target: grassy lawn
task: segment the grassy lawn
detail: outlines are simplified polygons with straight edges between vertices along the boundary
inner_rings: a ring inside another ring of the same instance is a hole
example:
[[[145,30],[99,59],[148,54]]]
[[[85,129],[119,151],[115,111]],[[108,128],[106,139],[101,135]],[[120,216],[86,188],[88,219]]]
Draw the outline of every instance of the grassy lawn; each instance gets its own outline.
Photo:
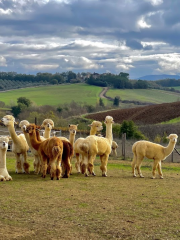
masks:
[[[116,96],[118,96],[123,100],[139,101],[155,103],[158,104],[167,102],[174,102],[180,99],[180,93],[176,93],[168,91],[159,90],[155,89],[127,89],[123,90],[117,89],[110,89],[107,93],[106,95],[113,98]]]
[[[21,97],[25,97],[36,103],[38,105],[53,105],[57,106],[58,104],[69,103],[74,100],[74,101],[94,105],[98,102],[99,98],[99,94],[102,90],[102,88],[100,87],[92,86],[85,84],[72,84],[68,85],[53,85],[37,87],[27,88],[9,91],[7,92],[0,92],[1,100],[7,104],[10,104],[11,101],[17,102],[17,98]],[[106,99],[103,99],[104,103],[106,103]]]
[[[131,172],[130,161],[114,160],[110,160],[108,164],[108,178],[102,178],[99,167],[100,163],[98,158],[95,163],[95,171],[97,176],[87,178],[80,174],[76,173],[73,161],[73,175],[68,179],[63,179],[51,181],[49,175],[44,179],[34,174],[31,166],[31,172],[29,175],[23,174],[14,174],[14,167],[15,162],[12,153],[8,153],[7,162],[7,167],[10,174],[13,178],[13,182],[0,182],[0,192],[1,196],[0,203],[1,208],[0,223],[0,239],[38,239],[79,239],[83,240],[96,239],[128,239],[126,240],[143,239],[180,239],[179,211],[180,207],[180,165],[173,163],[162,163],[163,169],[164,179],[151,179],[151,166],[152,162],[143,162],[142,171],[145,177],[144,179],[136,178],[132,177]],[[28,156],[28,160],[32,166],[32,156]]]

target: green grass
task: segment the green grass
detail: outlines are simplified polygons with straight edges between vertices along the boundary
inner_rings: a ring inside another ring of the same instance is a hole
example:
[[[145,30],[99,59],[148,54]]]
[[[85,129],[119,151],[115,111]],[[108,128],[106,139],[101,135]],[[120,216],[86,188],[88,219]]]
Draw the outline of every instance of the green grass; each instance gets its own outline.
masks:
[[[176,93],[168,91],[159,90],[155,89],[127,89],[123,90],[119,89],[110,89],[107,93],[106,95],[113,98],[116,96],[118,96],[123,100],[137,101],[148,102],[159,104],[167,102],[173,102],[177,101],[180,97],[180,93]]]
[[[53,85],[37,87],[27,88],[9,91],[0,93],[1,99],[1,101],[5,102],[8,106],[12,101],[16,103],[17,102],[17,98],[21,97],[25,97],[36,103],[38,105],[51,105],[56,106],[60,104],[67,103],[69,103],[74,100],[74,101],[94,105],[98,102],[99,98],[99,94],[102,90],[102,88],[100,87],[92,86],[85,84],[71,84],[67,85]],[[105,104],[107,103],[106,99],[103,100]]]
[[[180,117],[176,117],[178,118],[175,118],[165,122],[160,123],[162,124],[172,124],[179,123],[180,121]]]

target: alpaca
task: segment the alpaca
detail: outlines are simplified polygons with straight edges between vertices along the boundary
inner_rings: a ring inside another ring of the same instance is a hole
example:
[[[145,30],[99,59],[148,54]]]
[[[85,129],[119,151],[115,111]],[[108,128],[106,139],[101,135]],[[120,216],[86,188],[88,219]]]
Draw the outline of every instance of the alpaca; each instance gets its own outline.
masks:
[[[111,153],[112,155],[117,157],[117,150],[116,149],[118,148],[118,144],[114,141],[112,141]]]
[[[83,156],[83,161],[81,165],[81,171],[86,175],[84,176],[88,176],[87,170],[88,168],[89,173],[95,175],[93,170],[94,162],[96,155],[100,155],[101,164],[100,168],[102,171],[102,176],[105,177],[107,176],[107,164],[109,156],[111,152],[112,138],[112,124],[114,123],[113,119],[114,118],[110,116],[106,116],[105,120],[106,128],[106,138],[102,137],[94,136],[92,135],[87,137],[83,142],[80,147],[81,151],[81,153]]]
[[[133,176],[136,177],[135,168],[137,168],[138,173],[141,178],[145,177],[142,174],[140,169],[142,161],[143,161],[144,157],[146,157],[149,159],[154,159],[154,163],[152,173],[152,177],[154,180],[155,176],[155,172],[157,167],[161,179],[163,179],[163,176],[161,168],[161,161],[166,159],[172,152],[174,149],[175,145],[177,141],[178,136],[175,134],[170,134],[167,138],[169,139],[169,143],[167,147],[165,147],[161,145],[147,141],[143,140],[135,142],[132,147],[133,154],[132,169]]]
[[[35,174],[39,174],[41,165],[41,162],[40,157],[37,150],[32,147],[30,140],[29,135],[26,131],[26,125],[27,127],[30,123],[26,120],[22,120],[19,124],[19,126],[23,132],[25,136],[26,140],[28,144],[32,154],[33,154],[34,158],[33,167],[34,165],[34,172]],[[41,139],[42,141],[46,139],[45,138],[41,136]]]
[[[6,167],[6,155],[8,147],[9,137],[4,136],[0,136],[0,181],[7,181],[12,180],[12,178],[9,174]]]
[[[45,128],[45,130],[43,134],[43,137],[47,139],[48,137],[49,139],[51,134],[51,130],[54,126],[54,124],[53,120],[49,119],[45,119],[42,124],[41,127],[41,128]]]
[[[37,150],[41,158],[42,168],[42,177],[44,178],[46,177],[48,161],[49,159],[50,171],[50,175],[52,181],[56,175],[57,180],[61,179],[60,178],[61,170],[60,165],[62,157],[63,149],[63,142],[59,139],[56,137],[50,138],[43,141],[38,140],[37,136],[37,126],[34,124],[29,124],[26,128],[26,132],[29,133],[29,136],[32,147]]]
[[[69,135],[70,133],[69,137],[69,141],[71,144],[74,149],[74,147],[75,137],[78,125],[77,123],[77,125],[69,124]],[[71,164],[72,160],[73,155],[70,160],[71,165],[71,169],[70,174],[72,174],[72,162]]]
[[[74,150],[76,157],[76,161],[75,166],[78,173],[82,172],[81,171],[80,167],[81,163],[82,159],[81,161],[80,156],[82,157],[81,155],[81,151],[80,147],[82,143],[85,139],[86,138],[79,138],[75,141],[74,146]],[[87,126],[90,126],[90,135],[94,135],[98,133],[97,132],[101,131],[103,129],[102,124],[100,121],[94,121],[89,125]]]
[[[12,151],[15,155],[16,159],[16,173],[29,173],[29,168],[30,166],[28,162],[27,161],[27,152],[29,148],[29,147],[25,138],[24,134],[17,135],[14,128],[15,118],[11,115],[5,115],[1,120],[6,127],[7,125],[8,130],[12,140]]]

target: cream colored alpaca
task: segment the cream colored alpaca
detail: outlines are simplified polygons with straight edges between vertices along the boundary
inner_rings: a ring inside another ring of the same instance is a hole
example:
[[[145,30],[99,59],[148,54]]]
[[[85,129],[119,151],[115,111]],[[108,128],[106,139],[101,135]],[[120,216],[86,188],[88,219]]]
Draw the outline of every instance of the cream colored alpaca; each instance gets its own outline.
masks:
[[[6,163],[6,155],[8,147],[9,138],[5,136],[0,136],[0,181],[7,181],[12,180],[12,178],[9,174],[7,170]]]
[[[112,155],[117,157],[117,152],[118,144],[114,141],[112,141],[111,153]]]
[[[33,164],[34,168],[34,172],[37,174],[39,174],[41,165],[41,162],[40,157],[37,150],[33,148],[31,143],[30,140],[29,135],[26,131],[26,127],[30,124],[27,120],[22,120],[19,124],[19,126],[23,132],[25,136],[27,142],[31,151],[32,155],[34,156],[34,160]],[[41,137],[42,141],[46,139],[43,137]]]
[[[83,142],[80,147],[81,151],[81,153],[83,156],[83,161],[81,165],[81,171],[86,175],[84,176],[88,176],[87,170],[88,168],[89,173],[95,175],[93,170],[94,166],[94,161],[96,157],[96,155],[100,155],[101,164],[100,168],[102,171],[102,176],[105,177],[107,176],[107,164],[109,156],[111,152],[112,138],[113,140],[112,131],[112,124],[114,123],[113,119],[114,118],[110,116],[106,116],[105,120],[106,128],[106,137],[90,136],[87,137]]]
[[[142,174],[140,169],[142,161],[143,161],[144,157],[146,157],[149,159],[154,159],[154,163],[152,173],[152,178],[155,178],[155,172],[157,167],[161,179],[163,176],[161,168],[161,161],[166,159],[172,152],[174,149],[175,145],[177,141],[178,136],[175,134],[170,134],[167,138],[169,139],[169,143],[167,147],[165,147],[161,145],[147,141],[142,140],[140,141],[135,142],[132,147],[133,154],[132,171],[134,177],[136,177],[135,168],[136,168],[139,175],[142,179],[144,177]]]
[[[81,158],[80,160],[81,155],[81,151],[80,147],[82,143],[85,139],[86,138],[79,138],[75,141],[74,146],[74,152],[76,156],[76,161],[75,166],[78,173],[82,172],[81,171],[80,167],[81,163]],[[94,121],[89,125],[87,125],[91,127],[90,130],[90,135],[94,135],[98,133],[97,132],[101,131],[103,129],[102,124],[100,121]]]
[[[4,125],[7,126],[8,130],[12,140],[12,151],[15,155],[16,159],[16,173],[29,173],[29,168],[30,166],[28,162],[27,161],[27,152],[29,148],[29,147],[25,138],[24,134],[17,135],[14,128],[15,118],[11,115],[6,115],[1,119]]]
[[[41,127],[45,128],[45,130],[43,134],[43,137],[46,138],[46,139],[51,137],[51,131],[54,126],[54,124],[53,120],[49,119],[45,119],[42,124]]]
[[[69,141],[71,144],[74,149],[74,145],[76,133],[78,125],[77,123],[77,125],[69,124],[69,133],[70,133],[69,137]],[[71,166],[70,174],[72,174],[72,163]],[[70,164],[72,161],[72,159],[73,155],[70,160]]]

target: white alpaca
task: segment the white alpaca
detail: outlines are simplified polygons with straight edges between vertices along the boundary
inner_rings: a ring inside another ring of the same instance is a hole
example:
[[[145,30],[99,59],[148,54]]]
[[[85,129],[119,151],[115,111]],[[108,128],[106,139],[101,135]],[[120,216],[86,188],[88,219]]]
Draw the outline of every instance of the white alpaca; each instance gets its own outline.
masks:
[[[81,151],[81,153],[83,156],[83,161],[81,165],[81,171],[86,175],[84,176],[88,176],[87,170],[88,168],[89,173],[95,175],[94,172],[94,161],[96,157],[96,155],[100,155],[101,164],[100,168],[102,171],[102,176],[105,177],[107,176],[107,164],[109,156],[111,152],[112,138],[113,140],[112,131],[112,124],[114,123],[113,119],[114,118],[110,116],[106,116],[105,120],[106,128],[106,137],[90,136],[87,137],[83,142],[80,147]]]
[[[47,139],[48,137],[49,139],[51,135],[51,131],[54,126],[54,124],[53,120],[49,119],[45,119],[42,124],[41,127],[44,128],[45,128],[45,130],[43,134],[43,137]]]
[[[112,155],[117,157],[117,152],[118,144],[114,141],[112,141],[111,153]]]
[[[167,138],[169,139],[169,143],[167,147],[165,147],[161,145],[147,141],[142,140],[140,141],[135,142],[132,147],[133,154],[132,169],[133,176],[136,177],[135,168],[136,168],[140,177],[142,178],[144,177],[142,174],[140,169],[142,161],[143,161],[144,157],[146,157],[149,159],[153,159],[154,161],[154,163],[152,173],[152,178],[155,178],[155,172],[157,167],[161,179],[163,176],[161,168],[161,161],[166,159],[172,152],[174,149],[175,145],[177,141],[178,136],[175,134],[170,134]]]
[[[7,170],[6,163],[6,155],[8,147],[9,138],[5,136],[0,136],[0,181],[5,181],[12,180],[12,178],[9,174]]]
[[[80,167],[82,159],[81,161],[80,157],[82,158],[81,154],[81,150],[80,147],[83,142],[86,139],[84,138],[79,138],[75,141],[74,146],[74,152],[76,156],[76,161],[75,165],[77,172],[79,172],[80,174],[81,170]],[[102,124],[100,121],[94,121],[89,125],[87,125],[91,127],[90,130],[90,135],[94,135],[98,133],[97,132],[101,131],[103,129]],[[94,173],[95,172],[91,173],[94,174]]]
[[[7,126],[8,130],[12,140],[12,151],[15,155],[16,159],[16,173],[29,173],[29,168],[30,166],[28,162],[27,161],[27,152],[29,148],[29,147],[25,138],[24,134],[17,135],[14,128],[15,118],[11,115],[6,115],[1,119],[4,125]]]

